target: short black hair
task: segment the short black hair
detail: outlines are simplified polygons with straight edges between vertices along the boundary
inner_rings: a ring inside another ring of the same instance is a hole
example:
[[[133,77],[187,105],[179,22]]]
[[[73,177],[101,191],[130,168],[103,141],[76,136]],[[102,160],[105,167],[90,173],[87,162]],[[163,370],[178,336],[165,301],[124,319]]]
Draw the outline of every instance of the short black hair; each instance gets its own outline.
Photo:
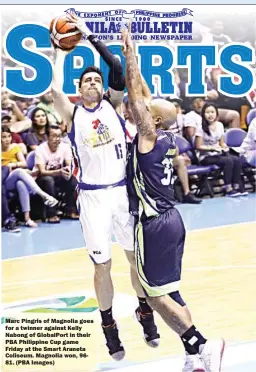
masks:
[[[82,80],[85,74],[92,72],[94,72],[100,75],[100,76],[102,80],[102,85],[104,81],[103,80],[103,75],[101,71],[98,67],[94,66],[90,66],[86,68],[81,75],[79,81],[79,88],[81,88]]]
[[[50,129],[59,130],[57,129],[61,130],[61,129],[58,125],[54,124],[51,124],[47,126],[46,125],[45,132],[48,137],[50,133]]]
[[[2,114],[1,121],[4,122],[2,121],[7,119],[8,121],[9,122],[10,122],[12,118],[11,117],[10,115],[6,114]]]
[[[1,131],[2,133],[5,132],[11,134],[11,132],[10,128],[6,125],[2,125],[1,127]]]

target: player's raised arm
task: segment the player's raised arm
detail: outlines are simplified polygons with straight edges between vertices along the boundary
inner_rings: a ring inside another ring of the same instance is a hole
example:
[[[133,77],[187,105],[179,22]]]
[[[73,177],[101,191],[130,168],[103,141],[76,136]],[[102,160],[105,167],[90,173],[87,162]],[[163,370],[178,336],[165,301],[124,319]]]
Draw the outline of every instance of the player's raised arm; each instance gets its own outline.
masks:
[[[122,105],[121,104],[123,99],[123,93],[125,86],[125,79],[123,75],[123,71],[121,63],[119,59],[115,57],[106,45],[97,38],[97,36],[92,33],[82,20],[72,13],[68,13],[67,16],[68,19],[73,22],[80,31],[87,36],[87,38],[94,47],[98,52],[109,67],[108,84],[109,89],[108,90],[110,100],[115,109]]]
[[[74,109],[74,104],[72,104],[66,95],[63,91],[64,75],[63,66],[64,68],[64,61],[66,56],[69,52],[56,48],[56,57],[55,64],[53,70],[53,77],[52,84],[51,88],[54,101],[54,105],[56,109],[64,120],[66,121],[67,125],[67,131],[70,132],[72,123],[72,117]]]
[[[150,105],[150,104],[152,100],[151,92],[142,74],[140,74],[141,78],[142,86],[142,91],[145,103],[149,105]]]
[[[143,85],[141,75],[137,63],[134,51],[130,34],[127,30],[123,30],[123,40],[126,58],[126,84],[128,91],[128,99],[130,107],[132,111],[137,128],[139,139],[138,146],[140,153],[146,153],[152,150],[154,146],[156,139],[156,130],[155,125],[149,112],[149,108],[146,106],[144,94],[145,84]]]

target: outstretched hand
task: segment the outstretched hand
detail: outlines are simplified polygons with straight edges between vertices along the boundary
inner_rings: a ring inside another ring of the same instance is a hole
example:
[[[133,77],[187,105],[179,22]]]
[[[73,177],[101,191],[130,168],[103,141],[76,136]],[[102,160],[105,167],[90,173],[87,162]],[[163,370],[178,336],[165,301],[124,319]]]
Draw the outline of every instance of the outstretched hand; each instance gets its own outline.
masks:
[[[73,12],[67,12],[66,11],[65,16],[69,22],[75,25],[78,23],[79,19],[77,15]]]
[[[125,28],[121,31],[122,35],[122,41],[123,43],[122,48],[122,52],[125,57],[126,55],[127,48],[133,48],[133,45],[131,35],[131,24],[132,20],[131,18],[128,24],[128,28]]]
[[[65,15],[68,21],[82,33],[86,35],[88,37],[91,33],[91,32],[85,24],[86,23],[73,12],[67,12]]]

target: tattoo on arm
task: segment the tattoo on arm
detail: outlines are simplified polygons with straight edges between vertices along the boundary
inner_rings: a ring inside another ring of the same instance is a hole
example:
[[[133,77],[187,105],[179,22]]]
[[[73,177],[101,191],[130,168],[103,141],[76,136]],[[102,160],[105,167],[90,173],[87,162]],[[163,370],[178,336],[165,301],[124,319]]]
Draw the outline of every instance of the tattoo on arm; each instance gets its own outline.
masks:
[[[126,84],[128,91],[128,97],[130,106],[137,126],[138,133],[142,136],[150,136],[155,134],[155,127],[152,120],[151,116],[148,111],[145,103],[143,97],[143,88],[142,83],[141,76],[134,53],[132,48],[128,47],[126,57]]]
[[[152,121],[152,119],[148,111],[144,102],[143,98],[140,98],[135,101],[130,101],[130,105],[134,118],[135,122],[137,126],[138,133],[142,136],[150,136],[155,134],[155,127]]]
[[[149,103],[152,99],[151,92],[148,85],[145,80],[143,76],[141,75],[140,74],[142,83],[142,89],[143,95],[147,100]]]

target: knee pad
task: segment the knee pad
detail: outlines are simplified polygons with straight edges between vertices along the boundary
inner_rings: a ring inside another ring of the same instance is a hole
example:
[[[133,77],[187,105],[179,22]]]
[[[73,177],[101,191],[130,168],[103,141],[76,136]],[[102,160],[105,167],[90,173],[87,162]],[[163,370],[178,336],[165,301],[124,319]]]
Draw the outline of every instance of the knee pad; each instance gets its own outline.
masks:
[[[179,292],[180,291],[176,291],[169,294],[169,296],[176,302],[183,307],[187,305],[186,304],[182,298]]]

